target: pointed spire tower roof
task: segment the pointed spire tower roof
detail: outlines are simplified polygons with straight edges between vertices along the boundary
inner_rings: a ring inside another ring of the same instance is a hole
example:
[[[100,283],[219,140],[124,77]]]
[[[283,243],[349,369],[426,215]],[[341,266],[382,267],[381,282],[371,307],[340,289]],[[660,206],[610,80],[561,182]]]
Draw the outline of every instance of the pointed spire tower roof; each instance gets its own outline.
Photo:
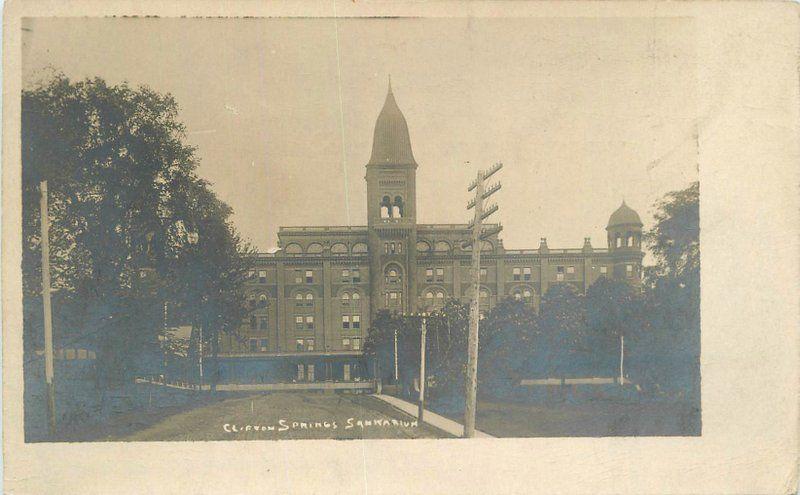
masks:
[[[382,109],[375,124],[372,152],[368,165],[416,165],[411,146],[408,128],[406,120],[395,100],[391,85],[391,79],[389,79],[388,92]]]

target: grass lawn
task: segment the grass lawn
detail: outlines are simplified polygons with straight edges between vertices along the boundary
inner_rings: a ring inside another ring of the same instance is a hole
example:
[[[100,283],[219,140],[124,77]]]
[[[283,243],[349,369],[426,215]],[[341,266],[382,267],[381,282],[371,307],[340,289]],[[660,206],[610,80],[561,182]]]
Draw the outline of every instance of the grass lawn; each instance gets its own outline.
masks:
[[[597,400],[576,404],[561,403],[553,404],[534,404],[479,401],[477,408],[476,427],[480,430],[497,437],[539,437],[580,436],[591,437],[614,436],[695,436],[700,434],[700,411],[690,404],[679,402],[649,402]]]
[[[370,396],[311,393],[284,392],[278,393],[262,394],[219,400],[168,416],[136,432],[105,436],[96,440],[123,441],[197,441],[232,440],[320,439],[440,438],[448,435],[426,425],[414,425],[415,419]]]

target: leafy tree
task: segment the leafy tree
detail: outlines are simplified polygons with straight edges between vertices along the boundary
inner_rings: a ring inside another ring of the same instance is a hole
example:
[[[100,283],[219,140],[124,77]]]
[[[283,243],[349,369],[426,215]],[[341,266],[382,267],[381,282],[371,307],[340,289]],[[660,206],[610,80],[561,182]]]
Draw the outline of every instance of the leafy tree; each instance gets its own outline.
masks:
[[[539,374],[550,376],[565,376],[571,374],[580,374],[586,366],[585,350],[585,344],[587,332],[585,306],[584,298],[571,284],[554,284],[542,298],[540,309],[540,323],[541,331],[544,337],[536,355],[533,370]]]
[[[184,144],[185,129],[178,119],[178,107],[173,97],[142,87],[134,89],[125,84],[110,87],[100,78],[75,82],[61,75],[22,92],[23,299],[26,309],[24,325],[27,351],[37,345],[43,323],[36,299],[41,297],[39,183],[48,180],[52,279],[59,296],[54,308],[57,342],[80,340],[98,348],[98,378],[107,385],[119,382],[134,372],[163,329],[163,303],[192,312],[191,304],[207,311],[199,317],[215,331],[231,329],[229,322],[241,317],[227,299],[234,298],[244,263],[240,250],[246,250],[229,222],[230,209],[216,199],[206,183],[195,175],[197,164],[193,148]],[[185,290],[188,280],[201,280],[191,293]],[[199,233],[197,243],[190,242]]]
[[[699,183],[695,182],[686,189],[670,193],[656,204],[655,226],[645,234],[645,239],[656,261],[655,265],[645,271],[645,281],[648,324],[635,344],[635,359],[648,362],[636,368],[641,370],[641,382],[652,391],[675,394],[695,400],[699,398],[700,310],[699,196]]]
[[[614,376],[617,372],[620,356],[620,336],[628,337],[627,342],[639,335],[642,324],[643,298],[640,291],[623,281],[601,277],[590,286],[586,295],[587,335],[584,349],[593,372],[600,376]]]
[[[506,298],[499,302],[480,323],[478,381],[484,393],[495,395],[505,395],[522,378],[527,378],[530,361],[537,346],[541,343],[542,337],[537,316],[531,307],[523,301]]]

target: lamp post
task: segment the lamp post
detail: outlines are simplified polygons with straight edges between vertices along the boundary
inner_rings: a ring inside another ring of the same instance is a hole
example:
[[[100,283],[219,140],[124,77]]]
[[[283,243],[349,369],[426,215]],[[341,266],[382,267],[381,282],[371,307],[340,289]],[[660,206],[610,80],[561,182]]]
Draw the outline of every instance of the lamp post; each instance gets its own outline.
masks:
[[[426,379],[425,371],[426,349],[427,317],[428,313],[420,313],[421,318],[420,365],[419,396],[418,419],[421,423],[423,421],[424,403]]]
[[[199,363],[199,379],[200,389],[202,390],[204,378],[204,369],[203,362],[204,346],[203,325],[202,322],[199,326],[199,341],[198,345]],[[196,246],[199,240],[199,233],[192,231],[187,234],[187,239],[190,245]],[[203,296],[203,302],[205,302],[205,296]]]

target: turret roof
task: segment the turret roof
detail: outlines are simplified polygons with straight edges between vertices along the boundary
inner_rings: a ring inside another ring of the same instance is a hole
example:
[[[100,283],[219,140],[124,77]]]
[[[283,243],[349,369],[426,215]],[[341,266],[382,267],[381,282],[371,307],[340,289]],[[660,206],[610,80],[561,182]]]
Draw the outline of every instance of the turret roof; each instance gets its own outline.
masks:
[[[372,152],[368,165],[416,165],[411,146],[408,128],[406,120],[395,100],[390,81],[384,105],[376,121],[374,132]]]

